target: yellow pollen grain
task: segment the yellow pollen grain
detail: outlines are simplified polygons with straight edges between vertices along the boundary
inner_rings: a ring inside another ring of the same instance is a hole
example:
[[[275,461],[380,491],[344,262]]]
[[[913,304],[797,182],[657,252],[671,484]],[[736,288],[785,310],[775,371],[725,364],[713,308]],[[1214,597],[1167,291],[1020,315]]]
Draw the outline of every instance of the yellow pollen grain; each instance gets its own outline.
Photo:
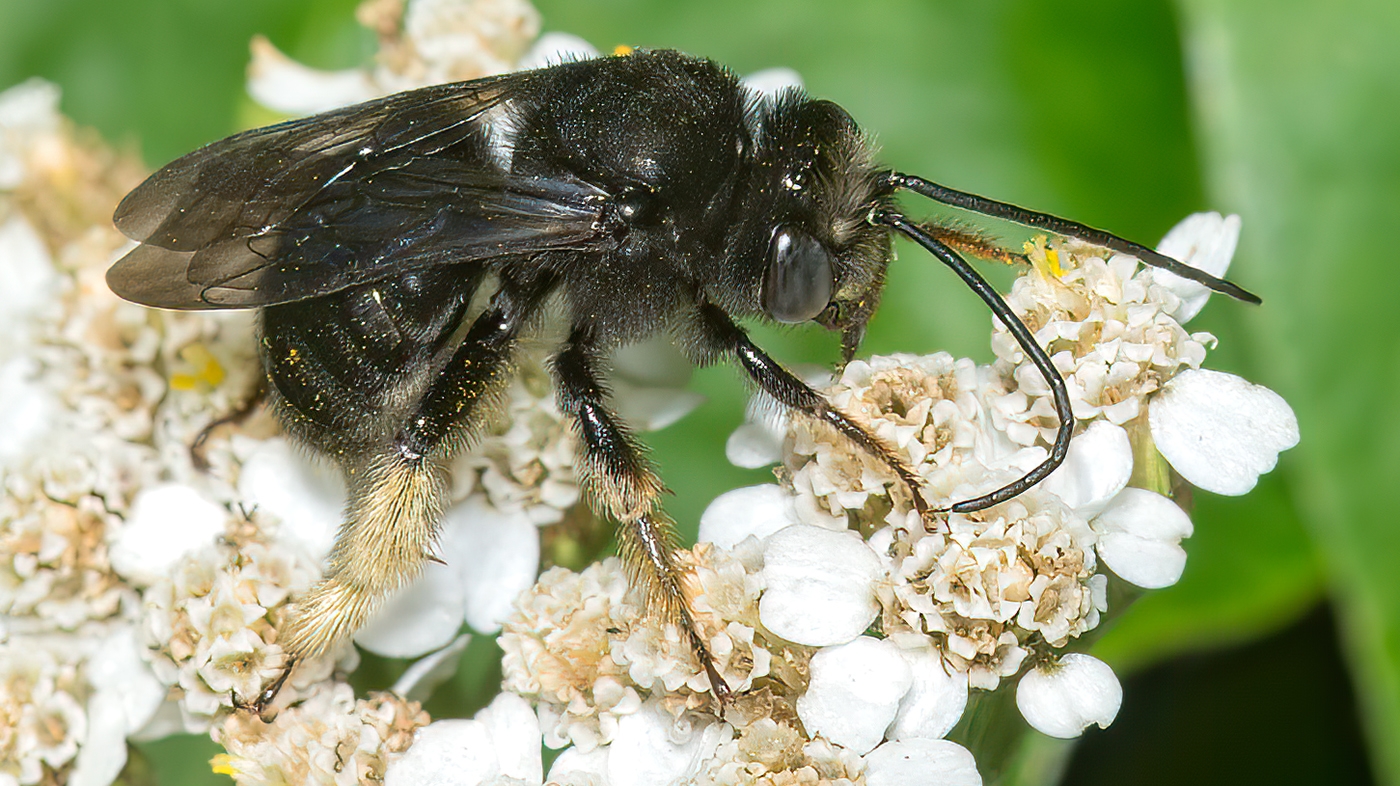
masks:
[[[237,771],[233,766],[233,761],[231,756],[226,753],[216,754],[209,762],[213,773],[231,776],[236,776]]]
[[[631,54],[635,51],[634,47],[623,44],[619,44],[614,48],[613,53],[616,56],[626,56]]]
[[[196,343],[188,346],[180,351],[180,358],[196,368],[192,373],[177,373],[172,375],[170,382],[171,388],[182,391],[190,391],[202,386],[216,387],[224,381],[226,373],[217,359],[203,344]]]

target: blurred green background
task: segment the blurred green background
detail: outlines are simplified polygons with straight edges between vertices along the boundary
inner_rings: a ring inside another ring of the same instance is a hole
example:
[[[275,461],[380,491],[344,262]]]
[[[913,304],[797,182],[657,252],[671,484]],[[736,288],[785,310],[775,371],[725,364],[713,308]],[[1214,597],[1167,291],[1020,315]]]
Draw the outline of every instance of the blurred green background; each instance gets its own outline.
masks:
[[[1394,0],[1290,1],[930,0],[782,1],[540,0],[545,29],[578,33],[605,51],[618,44],[679,48],[723,61],[742,73],[779,65],[798,69],[812,93],[838,101],[877,137],[887,163],[954,186],[1078,219],[1151,244],[1184,215],[1202,208],[1241,213],[1245,226],[1232,278],[1265,298],[1259,309],[1217,298],[1191,327],[1215,332],[1223,341],[1208,363],[1278,390],[1297,411],[1304,439],[1250,496],[1233,500],[1198,494],[1187,571],[1179,586],[1141,598],[1095,646],[1128,680],[1123,715],[1110,731],[1090,733],[1068,765],[1067,782],[1400,782],[1400,532],[1393,493],[1400,476],[1400,345],[1393,319],[1400,269],[1390,258],[1400,214],[1400,7]],[[375,43],[353,20],[354,0],[125,0],[0,0],[0,87],[38,74],[62,85],[64,112],[156,165],[261,118],[243,92],[248,39],[259,32],[301,61],[329,69],[364,63]],[[980,302],[922,254],[903,245],[865,352],[951,352],[987,361],[990,319]],[[723,462],[723,440],[741,418],[747,391],[732,368],[700,371],[693,384],[711,400],[684,422],[649,437],[676,496],[670,508],[692,534],[703,505],[724,489],[768,479]],[[208,743],[176,738],[145,747],[145,766],[166,785],[228,782],[207,771]],[[830,363],[836,343],[818,330],[757,330],[761,342],[786,362]],[[1071,747],[1032,736],[1013,770],[983,773],[991,780],[1036,782],[1063,766]],[[464,675],[458,689],[490,685],[490,671]],[[1014,243],[1025,233],[1000,229]]]

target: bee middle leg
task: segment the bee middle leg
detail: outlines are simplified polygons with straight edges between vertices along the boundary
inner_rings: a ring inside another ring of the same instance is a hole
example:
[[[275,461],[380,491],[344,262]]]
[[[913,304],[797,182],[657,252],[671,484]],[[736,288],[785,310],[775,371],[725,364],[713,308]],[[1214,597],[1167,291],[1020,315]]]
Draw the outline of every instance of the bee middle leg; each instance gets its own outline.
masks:
[[[607,391],[597,373],[599,351],[589,331],[577,328],[554,358],[553,369],[558,384],[560,409],[570,416],[582,443],[584,484],[595,506],[618,521],[619,549],[633,587],[642,590],[649,609],[659,614],[662,621],[675,623],[685,635],[710,682],[712,692],[722,708],[732,693],[716,668],[708,643],[696,625],[684,573],[674,555],[677,546],[673,523],[661,510],[657,500],[664,487],[641,447],[606,403]]]
[[[735,357],[757,386],[785,406],[832,427],[867,453],[884,463],[906,487],[911,496],[913,505],[925,522],[931,525],[934,520],[934,510],[922,494],[922,479],[882,440],[866,428],[855,422],[827,401],[823,396],[785,368],[750,340],[746,333],[722,310],[711,304],[701,305],[701,330],[706,348],[720,354]]]

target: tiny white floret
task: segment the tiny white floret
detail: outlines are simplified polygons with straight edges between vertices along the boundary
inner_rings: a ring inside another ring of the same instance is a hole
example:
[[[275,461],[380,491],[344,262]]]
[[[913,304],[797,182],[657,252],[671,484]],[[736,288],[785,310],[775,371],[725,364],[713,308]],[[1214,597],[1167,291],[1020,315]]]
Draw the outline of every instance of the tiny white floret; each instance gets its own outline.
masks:
[[[285,438],[277,437],[260,443],[243,463],[238,480],[238,489],[248,507],[279,518],[278,538],[297,542],[313,560],[320,560],[328,554],[342,520],[347,498],[345,486],[338,471],[330,463],[315,460],[292,446]]]
[[[464,617],[465,599],[460,575],[449,566],[431,562],[413,583],[395,592],[354,636],[355,643],[379,656],[397,658],[415,658],[442,648],[456,638]]]
[[[1115,719],[1122,702],[1122,687],[1112,669],[1104,662],[1083,653],[1069,653],[1054,664],[1044,664],[1025,674],[1017,685],[1016,698],[1018,709],[1033,728],[1049,736],[1064,739],[1077,738],[1091,723],[1105,729]]]
[[[539,530],[523,510],[502,511],[492,506],[482,494],[475,494],[449,509],[444,516],[440,551],[446,568],[456,574],[464,592],[464,620],[475,630],[482,633],[496,633],[510,613],[516,598],[536,582],[539,563]]]
[[[808,691],[797,700],[798,715],[807,731],[864,756],[879,744],[896,716],[901,699],[907,694],[913,682],[911,670],[897,646],[890,641],[862,636],[845,644],[823,648],[811,658]]]
[[[802,78],[799,73],[788,67],[774,67],[754,72],[743,77],[742,84],[751,91],[772,96],[785,89],[801,89],[804,85]]]
[[[1202,369],[1189,369],[1172,378],[1152,400],[1149,409],[1150,432],[1159,452],[1185,480],[1197,487],[1222,495],[1239,496],[1254,488],[1260,475],[1274,469],[1279,452],[1295,446],[1299,440],[1298,422],[1292,410],[1280,395],[1264,387],[1255,385],[1235,375]]]
[[[591,59],[599,56],[599,52],[591,43],[576,35],[558,32],[547,32],[540,36],[517,65],[518,70],[527,70],[545,67],[562,63]]]
[[[783,529],[770,536],[765,545],[762,576],[767,588],[759,603],[760,620],[772,633],[795,643],[813,646],[825,646],[848,642],[861,634],[875,618],[879,607],[871,584],[881,573],[880,559],[856,533],[847,531],[838,532],[807,524],[797,524]]]

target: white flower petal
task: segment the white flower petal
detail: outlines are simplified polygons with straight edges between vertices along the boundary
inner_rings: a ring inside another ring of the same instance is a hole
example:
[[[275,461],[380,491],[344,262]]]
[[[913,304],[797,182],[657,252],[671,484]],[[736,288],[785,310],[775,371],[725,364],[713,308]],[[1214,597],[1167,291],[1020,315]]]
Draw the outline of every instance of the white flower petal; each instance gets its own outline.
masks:
[[[1057,664],[1043,665],[1025,674],[1020,680],[1016,694],[1017,707],[1030,725],[1048,736],[1065,739],[1077,737],[1092,723],[1106,729],[1116,717],[1122,701],[1122,688],[1116,676],[1107,664],[1091,656],[1080,653],[1066,654]]]
[[[528,52],[517,64],[518,70],[526,70],[540,68],[561,63],[596,58],[599,54],[598,50],[585,40],[572,34],[556,32],[547,32],[539,37]]]
[[[1193,529],[1189,516],[1169,498],[1144,489],[1128,488],[1119,494],[1104,512],[1090,524],[1100,535],[1096,548],[1100,558],[1118,576],[1137,586],[1150,589],[1162,588],[1175,584],[1183,572],[1187,556],[1179,540],[1191,536]]]
[[[50,254],[43,240],[31,224],[20,215],[13,215],[0,226],[0,281],[4,281],[6,293],[5,306],[0,312],[0,330],[4,331],[8,342],[14,342],[17,334],[24,336],[26,320],[42,312],[52,303],[58,291],[59,277],[53,266]],[[8,343],[6,349],[13,347],[14,343]]]
[[[719,744],[729,733],[726,723],[710,723],[699,727],[688,725],[698,721],[692,717],[673,719],[654,698],[636,712],[620,718],[607,761],[608,774],[607,783],[611,786],[658,786],[698,776]]]
[[[1234,215],[1223,217],[1214,211],[1192,214],[1173,227],[1157,246],[1159,252],[1216,277],[1224,277],[1235,251],[1241,226],[1240,216]],[[1181,305],[1170,315],[1183,324],[1193,317],[1203,308],[1212,291],[1203,285],[1160,269],[1152,269],[1153,281],[1176,294],[1181,300]]]
[[[109,554],[112,567],[125,578],[139,585],[149,585],[167,575],[175,563],[186,554],[212,543],[224,532],[229,513],[224,507],[206,499],[194,488],[179,484],[161,484],[146,488],[138,494],[124,523],[111,542]]]
[[[107,786],[114,781],[127,761],[127,737],[147,723],[164,700],[167,690],[143,659],[132,628],[124,627],[115,631],[94,648],[88,661],[86,679],[95,689],[87,704],[87,733],[67,781],[70,786]]]
[[[476,786],[506,778],[538,785],[542,777],[541,736],[538,721],[528,702],[516,694],[502,693],[471,720],[445,720],[432,723],[416,732],[414,742],[402,756],[391,761],[385,775],[385,786]]]
[[[677,389],[684,388],[694,375],[694,366],[665,334],[625,345],[613,351],[609,357],[609,363],[612,367],[612,379],[622,378],[640,386]]]
[[[414,583],[391,596],[354,637],[355,643],[378,655],[397,658],[414,658],[442,648],[455,638],[462,624],[465,602],[460,575],[447,566],[431,562]]]
[[[86,709],[87,721],[87,732],[77,753],[73,770],[64,781],[69,786],[108,786],[114,782],[127,761],[127,738],[126,716],[120,699],[111,693],[100,691],[89,699]]]
[[[395,693],[413,701],[425,701],[431,694],[433,690],[455,674],[462,653],[470,643],[472,638],[471,634],[462,634],[446,646],[415,661],[396,681],[391,689]]]
[[[912,739],[885,743],[865,756],[865,776],[866,786],[981,786],[982,780],[972,754],[961,745],[943,739]]]
[[[465,621],[477,632],[496,633],[511,611],[515,598],[534,584],[539,566],[539,531],[524,511],[503,512],[491,506],[483,495],[477,494],[452,507],[444,516],[441,552],[447,568],[456,573],[465,594]]]
[[[503,692],[477,714],[476,719],[484,723],[492,739],[500,773],[505,776],[519,779],[528,783],[540,783],[543,777],[542,754],[542,738],[539,722],[535,712],[527,700],[514,693]]]
[[[748,469],[757,469],[777,463],[782,457],[783,436],[764,424],[751,422],[740,425],[727,439],[725,447],[726,457],[729,462],[738,467]]]
[[[561,786],[608,786],[607,771],[610,746],[598,746],[587,752],[581,752],[578,747],[572,746],[562,751],[551,766],[546,783]]]
[[[1299,439],[1297,419],[1288,404],[1276,393],[1234,375],[1202,369],[1189,369],[1178,374],[1152,399],[1148,410],[1151,434],[1159,452],[1185,480],[1202,489],[1225,495],[1243,495],[1256,485],[1258,476],[1275,468],[1278,453],[1296,445]]]
[[[301,545],[312,559],[319,561],[328,554],[341,523],[346,503],[346,491],[339,471],[328,463],[315,461],[303,452],[295,450],[287,440],[279,437],[262,442],[243,463],[238,480],[238,490],[247,504],[279,518],[278,538],[293,541]]]
[[[747,75],[742,78],[742,84],[750,90],[761,94],[774,95],[780,91],[789,88],[801,89],[804,85],[802,78],[799,73],[792,69],[784,67],[775,67],[758,71]]]
[[[809,686],[797,703],[798,715],[808,732],[864,755],[880,742],[896,716],[900,701],[910,689],[913,679],[909,666],[897,646],[887,640],[861,636],[845,644],[820,649],[811,659]]]
[[[272,110],[292,115],[314,114],[368,100],[378,93],[366,72],[358,69],[327,71],[310,68],[288,57],[262,36],[255,36],[251,43],[252,58],[249,67],[248,92],[255,101]]]
[[[1064,463],[1042,483],[1042,488],[1056,495],[1067,505],[1086,520],[1098,515],[1127,484],[1131,477],[1133,466],[1132,447],[1126,430],[1109,422],[1096,420],[1082,433],[1074,437]]]
[[[705,402],[705,396],[696,392],[672,388],[640,386],[621,378],[611,380],[613,400],[617,413],[638,431],[654,431],[662,429],[676,422]]]
[[[750,535],[763,539],[786,527],[799,523],[791,495],[775,484],[763,484],[731,490],[717,497],[707,507],[700,518],[698,542],[709,542],[730,550]]]
[[[42,449],[45,436],[58,418],[64,405],[58,396],[44,386],[40,378],[42,371],[31,358],[18,357],[0,365],[0,466],[22,459],[37,449]]]
[[[928,648],[900,650],[911,670],[912,681],[911,688],[900,702],[894,722],[889,731],[889,739],[908,740],[920,738],[940,738],[946,735],[960,719],[966,707],[969,693],[968,674],[964,671],[950,671],[938,653]]]
[[[493,738],[486,724],[479,720],[450,719],[436,721],[416,731],[413,743],[403,755],[390,761],[385,773],[385,786],[478,786],[490,778],[500,774],[500,766],[495,751]]]
[[[811,646],[823,646],[848,642],[861,634],[876,617],[878,606],[871,584],[881,571],[879,559],[858,535],[850,531],[837,532],[806,524],[797,524],[775,532],[765,543],[763,577],[767,588],[760,600],[760,620],[771,632],[790,641]]]

